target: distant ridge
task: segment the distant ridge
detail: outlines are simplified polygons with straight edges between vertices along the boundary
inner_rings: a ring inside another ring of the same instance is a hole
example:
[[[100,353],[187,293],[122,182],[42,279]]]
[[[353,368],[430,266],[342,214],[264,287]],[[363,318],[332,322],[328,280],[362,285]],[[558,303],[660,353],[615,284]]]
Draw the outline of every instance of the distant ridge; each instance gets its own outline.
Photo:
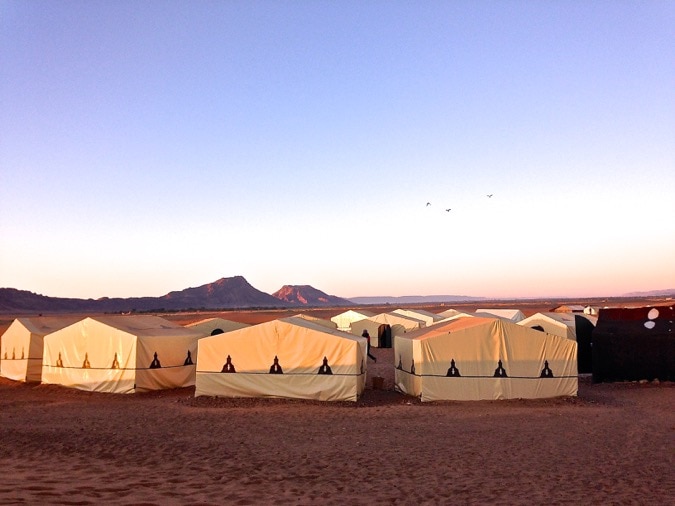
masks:
[[[274,297],[290,304],[305,306],[329,306],[333,307],[338,306],[348,306],[353,305],[353,302],[336,296],[329,295],[309,285],[285,285],[280,289],[271,295]]]
[[[352,297],[349,300],[356,304],[363,305],[386,304],[407,304],[428,303],[465,302],[487,300],[485,297],[476,297],[457,295],[430,295],[428,296],[403,296],[395,297],[383,296],[361,297]]]
[[[272,296],[253,287],[241,275],[228,278],[222,278],[214,282],[197,287],[172,292],[160,297],[149,297],[85,299],[50,297],[12,288],[0,288],[0,313],[54,312],[150,312],[173,311],[195,309],[279,308],[292,307],[293,305]]]
[[[639,291],[627,293],[622,295],[622,297],[639,297],[662,296],[671,296],[675,297],[675,287],[670,289],[659,290],[643,291]]]

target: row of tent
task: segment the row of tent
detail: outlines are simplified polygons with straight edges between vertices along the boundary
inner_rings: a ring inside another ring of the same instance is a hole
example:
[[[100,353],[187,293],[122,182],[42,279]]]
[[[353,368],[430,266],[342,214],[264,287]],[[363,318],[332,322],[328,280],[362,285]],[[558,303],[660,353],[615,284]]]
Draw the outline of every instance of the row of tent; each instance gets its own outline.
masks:
[[[554,328],[533,330],[520,311],[498,314],[501,310],[484,310],[469,314],[450,310],[440,314],[402,309],[378,315],[349,310],[327,321],[302,314],[251,326],[218,318],[181,326],[157,316],[116,316],[16,318],[2,337],[0,352],[0,376],[19,381],[38,381],[91,391],[121,393],[194,386],[196,396],[305,398],[319,400],[357,400],[366,386],[367,344],[361,333],[372,328],[372,346],[394,347],[395,386],[400,392],[421,397],[422,401],[447,399],[464,400],[547,397],[577,395],[577,342],[573,333]]]

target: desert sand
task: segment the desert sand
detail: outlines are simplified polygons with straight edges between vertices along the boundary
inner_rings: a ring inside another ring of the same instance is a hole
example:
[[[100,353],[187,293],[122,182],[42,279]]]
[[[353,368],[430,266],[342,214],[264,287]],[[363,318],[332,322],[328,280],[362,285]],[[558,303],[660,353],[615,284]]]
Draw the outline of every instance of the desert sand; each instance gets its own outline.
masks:
[[[0,378],[0,469],[0,504],[193,504],[576,504],[672,504],[675,499],[675,389],[671,383],[636,383],[592,384],[587,376],[581,379],[578,397],[531,401],[451,402],[425,404],[393,391],[393,350],[373,349],[378,363],[369,362],[368,375],[385,377],[384,390],[372,390],[372,380],[357,403],[328,403],[271,399],[193,398],[194,388],[129,395],[90,393],[51,385],[23,384]]]

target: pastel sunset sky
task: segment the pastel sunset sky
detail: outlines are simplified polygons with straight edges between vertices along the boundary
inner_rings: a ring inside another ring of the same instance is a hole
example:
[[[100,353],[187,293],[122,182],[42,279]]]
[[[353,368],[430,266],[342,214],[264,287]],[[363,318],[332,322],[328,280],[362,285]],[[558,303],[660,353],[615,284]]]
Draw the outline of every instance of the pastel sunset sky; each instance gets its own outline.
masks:
[[[285,284],[307,284],[340,297],[454,294],[491,297],[600,296],[675,287],[675,1],[199,1],[80,1],[0,0],[0,286],[33,291],[44,295],[81,298],[155,296],[241,274],[257,289],[272,293]]]

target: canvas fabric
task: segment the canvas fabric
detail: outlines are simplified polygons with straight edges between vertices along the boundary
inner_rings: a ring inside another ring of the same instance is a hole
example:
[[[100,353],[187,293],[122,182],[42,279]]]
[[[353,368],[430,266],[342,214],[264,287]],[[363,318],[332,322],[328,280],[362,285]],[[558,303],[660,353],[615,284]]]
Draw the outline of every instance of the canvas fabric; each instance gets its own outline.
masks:
[[[503,399],[520,398],[542,398],[577,395],[578,379],[575,341],[541,332],[498,319],[474,317],[458,319],[415,332],[397,336],[394,341],[395,365],[395,385],[398,390],[407,394],[420,397],[422,401]],[[494,377],[500,361],[507,377]],[[553,377],[540,377],[546,361]],[[449,376],[453,359],[459,376]]]
[[[328,401],[356,401],[365,388],[366,366],[366,339],[325,327],[301,318],[290,317],[268,322],[223,334],[204,338],[199,341],[199,355],[195,391],[195,396],[252,397],[271,397],[309,399]],[[325,358],[333,374],[318,374]],[[276,358],[283,374],[269,374]],[[228,355],[235,372],[225,372]]]
[[[142,391],[194,386],[197,356],[197,342],[201,335],[162,318],[151,316],[108,316],[104,317],[90,317],[44,337],[44,346],[42,379],[44,383],[57,384],[82,390],[113,393],[130,393]],[[192,364],[186,363],[189,354]]]
[[[42,378],[43,340],[45,335],[67,326],[82,318],[73,316],[64,316],[62,317],[24,317],[15,319],[2,336],[0,352],[0,376],[16,381],[29,382],[40,382]]]

